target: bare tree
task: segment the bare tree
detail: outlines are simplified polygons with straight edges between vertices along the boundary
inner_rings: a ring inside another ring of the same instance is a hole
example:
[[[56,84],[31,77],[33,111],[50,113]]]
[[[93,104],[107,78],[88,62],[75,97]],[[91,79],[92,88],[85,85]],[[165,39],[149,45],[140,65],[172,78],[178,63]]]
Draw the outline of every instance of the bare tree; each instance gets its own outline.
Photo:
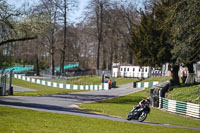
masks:
[[[51,55],[51,70],[53,76],[55,73],[55,49],[56,51],[55,47],[56,41],[55,35],[58,30],[59,30],[58,23],[60,15],[60,11],[58,7],[59,4],[60,6],[60,1],[58,0],[41,0],[39,4],[35,7],[35,11],[38,15],[39,14],[43,16],[46,16],[46,23],[48,26],[48,30],[47,28],[45,39],[47,43],[46,43],[48,47],[50,55]]]
[[[109,6],[109,1],[107,0],[91,0],[89,3],[88,7],[88,11],[86,15],[89,21],[90,24],[91,22],[91,26],[95,27],[96,31],[97,45],[96,62],[96,69],[99,70],[100,68],[100,57],[101,49],[103,50],[102,53],[103,53],[102,57],[103,61],[103,69],[105,68],[106,64],[105,57],[104,59],[106,51],[104,46],[103,48],[103,42],[104,26],[105,21],[104,19],[106,8],[110,7]]]
[[[46,29],[49,29],[49,25],[47,25],[47,21],[48,19],[42,14],[37,12],[37,6],[36,8],[32,7],[34,8],[29,8],[26,10],[24,10],[23,17],[24,17],[26,21],[24,21],[29,23],[23,23],[25,24],[30,26],[26,26],[30,28],[29,30],[33,32],[35,34],[37,34],[37,38],[33,40],[19,43],[21,44],[19,48],[17,44],[15,47],[15,51],[14,52],[16,58],[17,56],[17,59],[22,60],[35,65],[35,68],[34,66],[37,75],[40,75],[40,65],[41,61],[40,60],[46,55],[48,51],[44,50],[46,49],[46,42],[45,44],[43,38],[44,37],[48,30]],[[22,28],[24,28],[23,26]]]
[[[60,73],[63,74],[64,74],[64,67],[66,54],[67,46],[67,14],[70,14],[66,12],[68,11],[69,12],[71,10],[75,9],[75,8],[77,5],[77,1],[75,0],[63,0],[63,5],[61,1],[61,4],[59,6],[60,10],[62,11],[64,23],[63,30],[64,34],[63,35],[63,46],[61,50],[60,48],[61,56],[60,69]],[[61,6],[62,5],[64,6]]]
[[[76,25],[77,29],[78,30],[76,34],[77,34],[78,38],[78,44],[80,49],[81,50],[77,51],[79,55],[79,59],[80,65],[84,68],[95,68],[96,66],[96,61],[94,60],[96,60],[95,56],[96,58],[95,52],[96,54],[96,49],[94,48],[96,48],[94,41],[95,43],[96,39],[93,34],[94,34],[93,30],[90,25],[84,23],[80,23]]]
[[[134,54],[131,49],[131,35],[133,34],[135,26],[137,25],[140,20],[138,13],[137,14],[138,7],[137,3],[133,3],[132,1],[130,2],[128,2],[125,4],[121,2],[122,3],[114,3],[114,9],[116,9],[116,12],[114,12],[115,16],[117,15],[119,20],[121,24],[119,25],[123,26],[123,28],[119,28],[119,32],[123,38],[124,40],[125,46],[122,47],[127,47],[129,55],[129,61],[127,61],[131,64],[133,64],[133,54]]]

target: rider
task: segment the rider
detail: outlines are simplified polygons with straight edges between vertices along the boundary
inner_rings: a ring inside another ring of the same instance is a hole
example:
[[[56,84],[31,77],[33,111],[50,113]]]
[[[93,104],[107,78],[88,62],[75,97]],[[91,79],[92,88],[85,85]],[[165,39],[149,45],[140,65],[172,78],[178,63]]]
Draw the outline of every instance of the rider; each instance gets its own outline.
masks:
[[[138,105],[133,108],[133,110],[138,109],[142,106],[148,104],[149,106],[150,102],[150,99],[148,97],[146,100],[144,99],[140,101]]]

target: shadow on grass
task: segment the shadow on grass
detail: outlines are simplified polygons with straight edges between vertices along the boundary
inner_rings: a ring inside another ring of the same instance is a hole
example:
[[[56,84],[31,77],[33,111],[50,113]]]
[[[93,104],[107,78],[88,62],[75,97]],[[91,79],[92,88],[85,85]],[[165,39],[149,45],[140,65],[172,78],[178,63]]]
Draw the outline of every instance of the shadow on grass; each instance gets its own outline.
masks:
[[[122,97],[111,99],[103,101],[98,102],[101,103],[106,103],[121,104],[132,104],[136,103],[136,104],[140,101],[146,97],[140,96],[122,96]]]

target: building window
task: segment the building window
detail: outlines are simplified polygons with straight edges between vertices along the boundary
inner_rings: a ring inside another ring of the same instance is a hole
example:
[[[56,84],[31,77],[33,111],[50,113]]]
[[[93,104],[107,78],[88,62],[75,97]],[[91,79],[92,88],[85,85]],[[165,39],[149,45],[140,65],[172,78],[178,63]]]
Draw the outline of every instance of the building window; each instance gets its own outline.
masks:
[[[124,71],[126,71],[126,68],[124,68]]]
[[[133,71],[135,71],[135,68],[133,68]]]
[[[127,71],[129,71],[129,68],[127,68]]]
[[[142,68],[142,72],[144,72],[144,68]]]
[[[145,71],[147,72],[147,67]]]
[[[139,71],[140,73],[140,69],[139,67]]]
[[[123,71],[123,68],[121,68],[121,71]]]

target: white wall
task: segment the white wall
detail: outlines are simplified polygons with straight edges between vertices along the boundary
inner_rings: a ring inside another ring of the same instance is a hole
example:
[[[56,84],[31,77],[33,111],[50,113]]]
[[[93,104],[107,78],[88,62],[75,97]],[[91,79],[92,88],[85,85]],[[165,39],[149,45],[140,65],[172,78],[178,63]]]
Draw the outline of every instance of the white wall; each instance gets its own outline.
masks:
[[[116,67],[112,68],[112,77],[118,77],[118,68],[114,68]]]

